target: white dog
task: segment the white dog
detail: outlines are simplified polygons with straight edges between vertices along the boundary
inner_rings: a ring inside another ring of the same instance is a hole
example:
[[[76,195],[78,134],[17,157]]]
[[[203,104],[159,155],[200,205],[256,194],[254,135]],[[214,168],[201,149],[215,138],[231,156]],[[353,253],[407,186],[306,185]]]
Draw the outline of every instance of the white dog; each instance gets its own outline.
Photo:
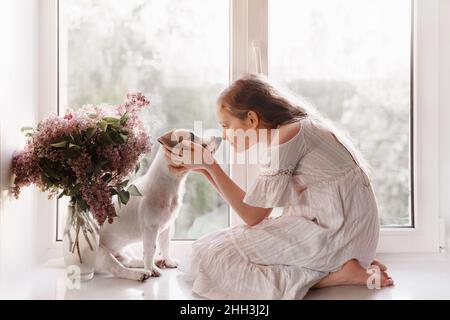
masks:
[[[156,156],[146,174],[133,182],[143,196],[131,197],[127,205],[116,208],[118,216],[112,224],[105,223],[100,232],[100,246],[96,263],[96,272],[103,273],[109,273],[116,277],[143,281],[152,276],[161,276],[161,267],[176,268],[178,263],[169,255],[170,231],[171,224],[177,216],[182,203],[182,199],[185,191],[184,187],[187,174],[170,172],[168,168],[168,163],[164,155],[164,149],[161,145]],[[167,133],[159,138],[158,141],[164,142],[175,141],[173,145],[186,139],[199,143],[209,150],[214,153],[218,148],[222,139],[217,137],[207,139],[201,138],[187,130],[175,130]],[[143,242],[143,259],[134,258],[124,252],[125,247],[138,242]],[[161,259],[156,260],[157,248],[161,254]],[[135,268],[145,268],[141,270]]]

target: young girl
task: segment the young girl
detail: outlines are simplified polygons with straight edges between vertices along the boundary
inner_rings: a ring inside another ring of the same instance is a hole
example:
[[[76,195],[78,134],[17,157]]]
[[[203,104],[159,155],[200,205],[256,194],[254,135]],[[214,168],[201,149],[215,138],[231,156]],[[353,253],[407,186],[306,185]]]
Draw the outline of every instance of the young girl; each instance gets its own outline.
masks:
[[[301,299],[311,287],[318,288],[340,285],[379,285],[383,287],[393,285],[393,280],[386,274],[386,267],[374,259],[379,235],[379,221],[376,197],[367,174],[366,163],[349,139],[313,108],[300,105],[273,85],[263,76],[249,74],[231,84],[219,97],[217,105],[217,116],[223,128],[223,136],[237,150],[239,144],[231,133],[239,129],[269,132],[266,147],[270,154],[276,154],[277,159],[272,159],[263,165],[256,180],[246,193],[234,183],[214,160],[213,156],[200,145],[185,141],[183,152],[202,152],[204,162],[199,164],[183,163],[167,151],[166,156],[171,162],[169,169],[180,172],[191,170],[202,173],[240,216],[246,224],[210,233],[194,242],[192,255],[183,267],[186,279],[193,282],[193,292],[201,296],[212,299]],[[268,217],[274,207],[284,207],[282,215],[276,218]],[[246,139],[243,149],[248,149],[251,145]],[[373,275],[366,269],[375,266]]]

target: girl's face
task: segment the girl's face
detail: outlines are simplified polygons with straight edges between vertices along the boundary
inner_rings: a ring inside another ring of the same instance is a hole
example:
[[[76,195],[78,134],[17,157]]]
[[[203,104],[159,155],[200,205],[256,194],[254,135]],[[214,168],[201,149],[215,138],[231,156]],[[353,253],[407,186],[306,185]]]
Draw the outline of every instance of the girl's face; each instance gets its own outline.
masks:
[[[229,141],[230,145],[238,152],[246,150],[254,144],[258,142],[259,120],[255,112],[250,111],[245,120],[242,120],[235,116],[226,109],[218,105],[216,112],[219,124],[222,126],[222,138]]]

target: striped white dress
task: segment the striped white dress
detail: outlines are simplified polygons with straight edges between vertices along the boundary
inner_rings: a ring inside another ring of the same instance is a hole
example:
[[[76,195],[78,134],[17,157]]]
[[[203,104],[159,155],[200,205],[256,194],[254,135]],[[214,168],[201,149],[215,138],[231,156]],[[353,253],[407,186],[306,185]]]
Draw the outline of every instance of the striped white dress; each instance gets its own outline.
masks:
[[[244,198],[245,203],[258,207],[284,207],[282,215],[275,218],[268,217],[256,226],[241,225],[210,233],[195,241],[192,246],[193,251],[189,259],[181,262],[180,269],[183,273],[181,277],[192,283],[194,293],[209,299],[302,299],[309,289],[329,273],[338,270],[347,260],[357,258],[364,268],[368,268],[374,258],[378,240],[379,226],[377,201],[369,179],[354,154],[323,125],[317,120],[306,118],[299,121],[300,131],[286,143],[268,148],[271,154],[277,154],[277,161],[270,161],[261,168],[258,176]]]

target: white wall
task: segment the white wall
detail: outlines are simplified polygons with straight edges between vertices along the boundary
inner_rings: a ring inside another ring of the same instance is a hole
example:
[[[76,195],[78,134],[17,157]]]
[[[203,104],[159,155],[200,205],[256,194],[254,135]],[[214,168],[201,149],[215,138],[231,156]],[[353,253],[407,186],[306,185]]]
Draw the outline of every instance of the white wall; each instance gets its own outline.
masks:
[[[39,218],[36,206],[36,201],[39,195],[34,188],[29,188],[23,192],[20,199],[16,200],[7,195],[7,191],[10,184],[10,174],[11,158],[13,151],[22,147],[24,142],[24,138],[20,131],[21,126],[35,125],[38,105],[38,12],[38,0],[1,0],[0,5],[0,130],[0,173],[1,193],[0,216],[0,280],[11,279],[11,275],[25,271],[34,265],[38,260],[38,243],[36,226]]]
[[[446,221],[447,250],[450,254],[450,0],[440,0],[439,6],[440,20],[439,22],[440,26],[440,54],[439,52],[440,73],[439,77],[440,83],[440,98],[439,96],[440,104],[440,154],[440,211],[441,215]]]

